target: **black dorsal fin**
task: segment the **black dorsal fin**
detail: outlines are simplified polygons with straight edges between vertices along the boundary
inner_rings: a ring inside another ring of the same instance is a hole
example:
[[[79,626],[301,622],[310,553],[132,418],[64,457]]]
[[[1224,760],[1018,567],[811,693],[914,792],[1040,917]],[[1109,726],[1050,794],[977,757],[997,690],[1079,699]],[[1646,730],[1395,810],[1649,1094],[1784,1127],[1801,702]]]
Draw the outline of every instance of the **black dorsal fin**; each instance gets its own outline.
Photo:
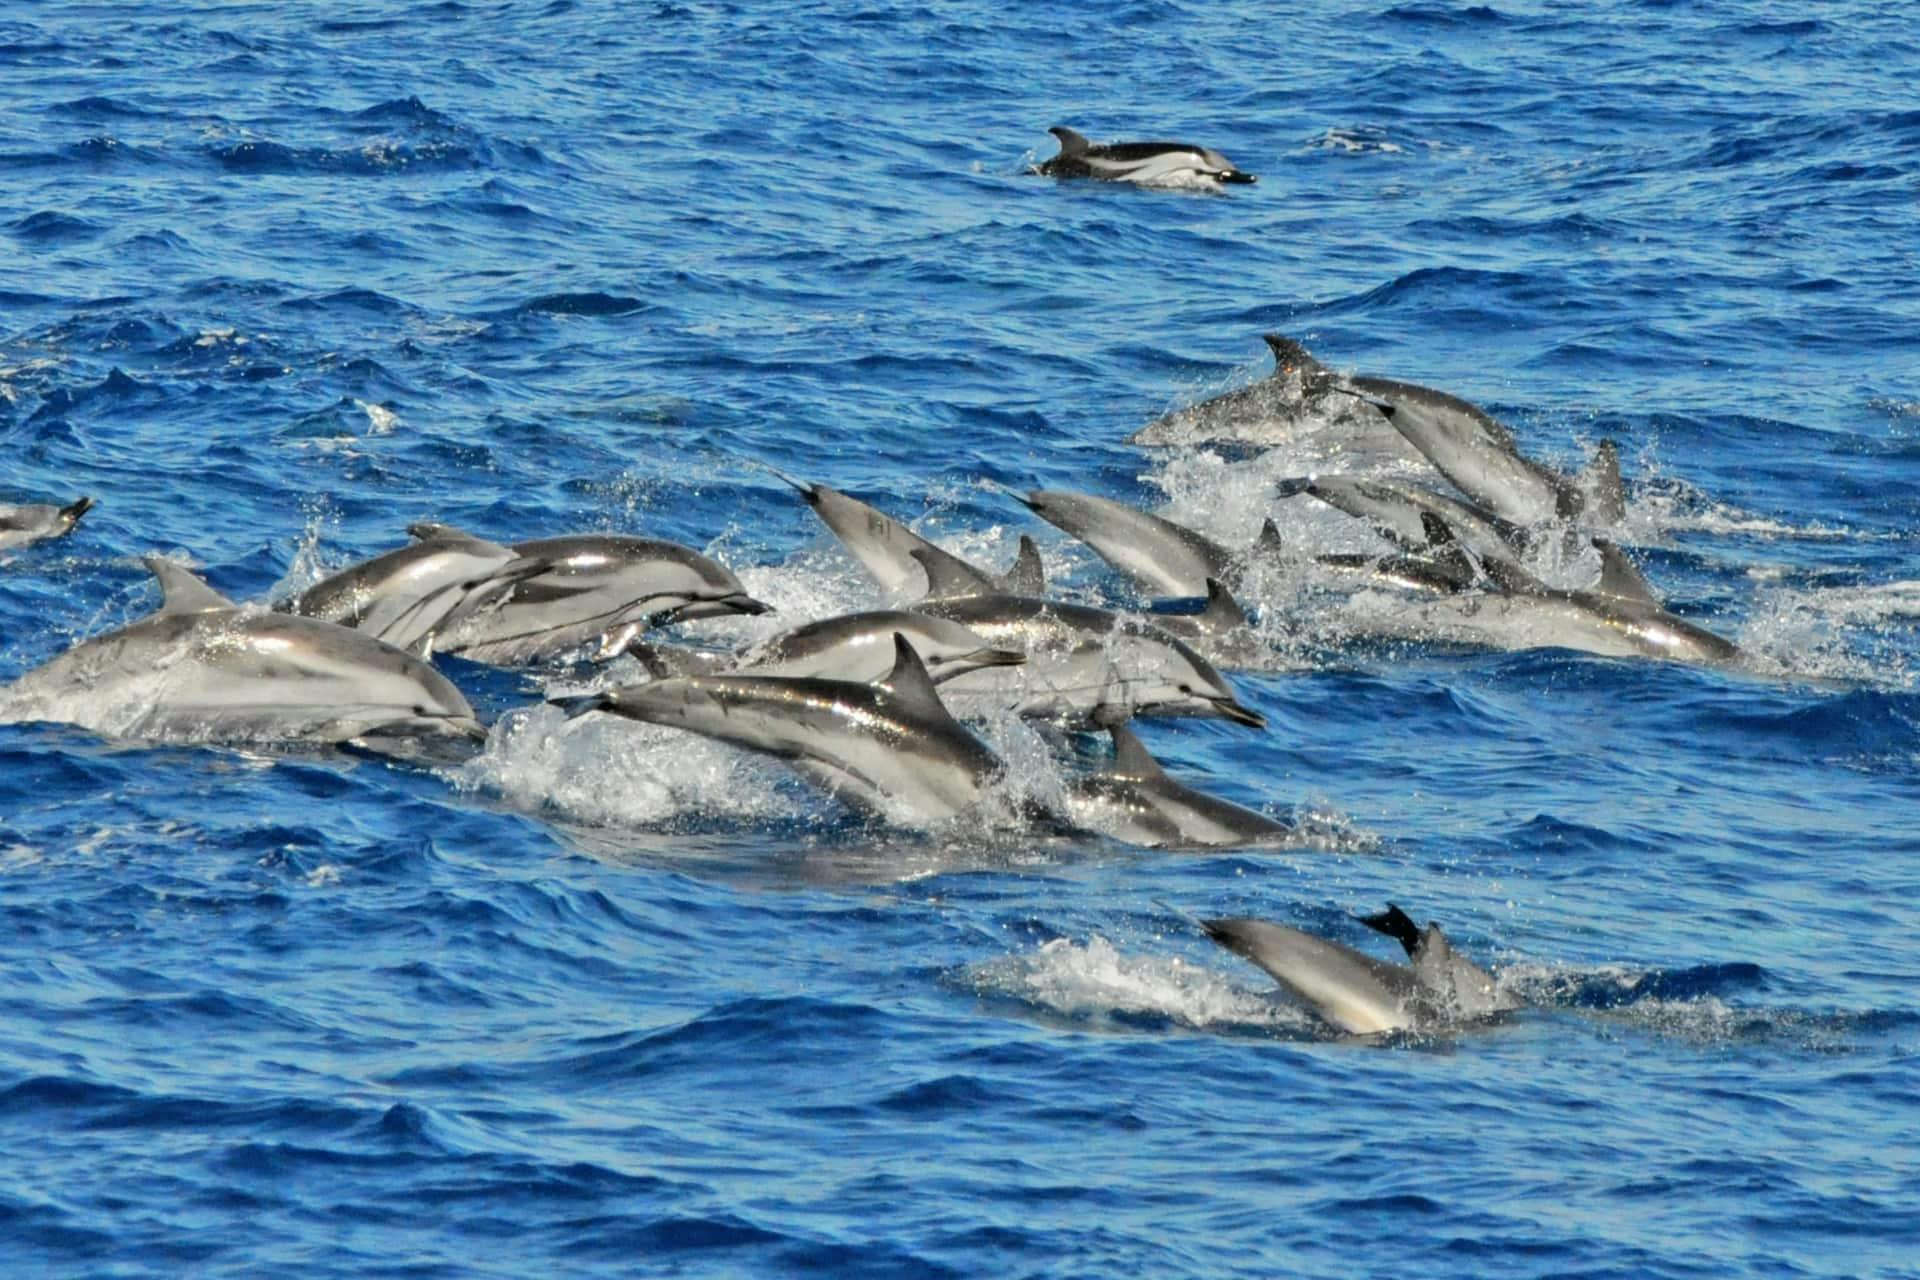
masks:
[[[162,593],[162,602],[157,612],[167,614],[187,614],[238,608],[235,602],[214,590],[187,568],[158,556],[148,556],[142,561],[158,582]]]
[[[1001,589],[1010,594],[1041,597],[1045,592],[1045,576],[1043,563],[1037,545],[1030,535],[1021,534],[1015,562],[1000,582]]]
[[[1257,557],[1273,557],[1283,555],[1285,551],[1285,544],[1272,517],[1264,519],[1260,532],[1250,550],[1251,554]]]
[[[1610,540],[1596,537],[1592,540],[1602,559],[1602,571],[1594,591],[1620,599],[1647,604],[1659,607],[1661,603],[1648,582],[1639,570],[1619,547]]]
[[[1599,520],[1611,524],[1618,523],[1626,517],[1626,501],[1620,469],[1617,445],[1610,439],[1603,439],[1580,477],[1581,487],[1588,495],[1588,511]]]
[[[1321,370],[1322,366],[1298,341],[1277,333],[1268,333],[1262,336],[1274,356],[1277,372],[1283,376],[1298,372],[1305,378]]]
[[[935,546],[930,545],[911,548],[908,554],[920,564],[928,579],[927,599],[933,600],[957,598],[982,594],[992,590],[991,582],[984,580],[979,572],[965,562]]]
[[[1048,131],[1060,142],[1060,157],[1068,157],[1080,155],[1088,151],[1092,145],[1087,138],[1071,128],[1063,126],[1053,126]]]
[[[1248,620],[1243,608],[1231,593],[1218,579],[1210,577],[1206,579],[1207,593],[1207,605],[1197,617],[1202,629],[1211,633],[1217,633],[1247,626]]]
[[[921,658],[903,633],[894,632],[896,662],[885,678],[879,683],[903,703],[921,710],[936,710],[943,716],[948,714],[940,699],[935,685]]]
[[[1108,727],[1115,748],[1114,772],[1124,776],[1152,779],[1163,777],[1165,772],[1144,745],[1124,722],[1115,722]]]
[[[1422,934],[1415,922],[1401,909],[1390,902],[1385,912],[1360,918],[1361,923],[1400,942],[1408,957],[1413,958],[1421,942]]]

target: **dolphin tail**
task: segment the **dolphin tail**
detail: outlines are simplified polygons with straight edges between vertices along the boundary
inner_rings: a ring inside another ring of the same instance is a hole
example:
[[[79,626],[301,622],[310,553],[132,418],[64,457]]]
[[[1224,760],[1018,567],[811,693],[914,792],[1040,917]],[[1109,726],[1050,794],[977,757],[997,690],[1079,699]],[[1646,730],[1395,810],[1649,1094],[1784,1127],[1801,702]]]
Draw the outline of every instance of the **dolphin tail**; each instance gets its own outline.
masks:
[[[1400,942],[1409,958],[1413,957],[1422,937],[1419,927],[1403,910],[1389,902],[1387,911],[1370,916],[1358,917],[1361,923]]]

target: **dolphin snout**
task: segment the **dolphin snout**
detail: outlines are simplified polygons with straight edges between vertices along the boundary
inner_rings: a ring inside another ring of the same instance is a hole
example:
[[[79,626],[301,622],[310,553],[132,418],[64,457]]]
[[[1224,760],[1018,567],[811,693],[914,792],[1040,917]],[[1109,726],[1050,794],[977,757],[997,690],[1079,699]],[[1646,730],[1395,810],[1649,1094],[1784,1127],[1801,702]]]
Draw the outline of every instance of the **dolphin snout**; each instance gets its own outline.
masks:
[[[1241,724],[1257,729],[1265,729],[1268,721],[1261,713],[1254,711],[1230,696],[1208,696],[1207,700],[1225,717]]]

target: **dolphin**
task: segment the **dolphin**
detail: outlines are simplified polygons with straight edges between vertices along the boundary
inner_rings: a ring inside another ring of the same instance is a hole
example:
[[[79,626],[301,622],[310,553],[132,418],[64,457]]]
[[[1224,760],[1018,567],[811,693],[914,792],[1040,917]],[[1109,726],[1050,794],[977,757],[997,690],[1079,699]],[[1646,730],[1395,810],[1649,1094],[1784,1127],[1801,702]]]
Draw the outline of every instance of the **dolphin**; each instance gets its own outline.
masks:
[[[1088,178],[1131,183],[1144,186],[1216,188],[1223,185],[1254,184],[1258,178],[1238,168],[1217,150],[1173,142],[1130,142],[1097,145],[1070,128],[1057,126],[1048,129],[1060,143],[1060,153],[1034,167],[1035,174],[1060,178]]]
[[[1262,336],[1275,360],[1275,371],[1265,379],[1165,414],[1137,430],[1126,442],[1145,447],[1216,443],[1270,446],[1299,442],[1325,433],[1337,439],[1344,452],[1363,452],[1425,465],[1427,461],[1377,409],[1363,398],[1333,394],[1341,376],[1321,364],[1297,341],[1278,333]]]
[[[986,639],[958,622],[917,611],[883,610],[844,615],[816,621],[768,639],[746,652],[731,671],[736,674],[822,678],[862,682],[882,681],[897,663],[896,638],[905,636],[937,684],[970,670],[1024,664],[1027,655],[1018,649],[995,649]]]
[[[770,607],[750,597],[734,573],[707,556],[674,542],[621,535],[589,534],[533,540],[512,545],[515,560],[542,562],[543,569],[516,582],[501,601],[444,629],[436,642],[436,650],[484,663],[511,665],[548,660],[638,623],[659,624],[740,614],[766,614]]]
[[[1130,843],[1159,848],[1282,846],[1299,842],[1295,829],[1254,810],[1199,792],[1169,777],[1136,736],[1124,724],[1109,726],[1116,754],[1112,769],[1073,780],[1069,785],[1066,812],[1077,824]]]
[[[0,722],[47,721],[75,724],[106,736],[227,744],[348,743],[404,750],[408,743],[437,738],[470,745],[486,738],[463,694],[426,662],[366,634],[321,620],[240,607],[173,562],[149,556],[145,562],[160,584],[164,599],[156,612],[112,633],[86,640],[0,690]]]
[[[1360,918],[1361,923],[1400,942],[1419,981],[1424,999],[1438,1019],[1449,1022],[1473,1020],[1522,1007],[1520,999],[1500,989],[1493,976],[1454,949],[1439,925],[1430,922],[1423,930],[1399,907],[1390,903],[1386,912]]]
[[[1745,656],[1735,644],[1670,612],[1652,595],[1643,579],[1613,544],[1597,538],[1605,566],[1600,587],[1572,591],[1548,586],[1518,566],[1489,561],[1480,566],[1490,589],[1418,603],[1394,621],[1420,637],[1462,641],[1507,649],[1555,647],[1614,657],[1650,657],[1718,666],[1737,665]],[[1431,518],[1437,541],[1451,536],[1444,522]]]
[[[1160,628],[1101,609],[1040,598],[996,593],[926,600],[919,611],[963,624],[999,648],[1024,652],[1029,658],[1014,706],[1024,716],[1087,723],[1123,711],[1138,716],[1218,716],[1255,728],[1265,728],[1265,717],[1244,705],[1226,679],[1190,645]],[[995,673],[975,669],[947,682],[951,693],[996,694],[1007,692],[1007,683]]]
[[[282,611],[317,618],[358,629],[410,652],[427,645],[441,629],[504,598],[516,582],[548,566],[547,562],[520,557],[508,547],[469,535],[449,525],[421,522],[408,527],[414,542],[351,566],[320,581],[276,607]]]
[[[70,533],[77,523],[96,503],[92,497],[84,496],[65,506],[50,504],[0,504],[0,551],[23,547],[42,541],[60,538]]]
[[[1054,490],[1037,490],[1014,496],[1038,516],[1091,546],[1107,563],[1150,590],[1175,598],[1206,595],[1208,579],[1228,579],[1237,571],[1238,556],[1203,534],[1125,503],[1088,494]]]
[[[785,759],[803,772],[861,806],[884,813],[902,808],[924,819],[940,820],[975,806],[1004,769],[999,758],[946,710],[927,670],[904,635],[894,637],[895,662],[883,681],[874,684],[818,678],[744,674],[680,677],[626,686],[570,704],[570,716],[601,712],[689,730]]]
[[[1491,977],[1453,952],[1436,926],[1428,926],[1434,943],[1425,944],[1411,966],[1383,962],[1352,947],[1281,924],[1249,918],[1225,918],[1200,921],[1209,938],[1258,965],[1276,979],[1282,987],[1327,1022],[1348,1034],[1369,1035],[1408,1030],[1426,1030],[1484,1018],[1518,1005],[1496,989]]]
[[[1009,591],[1038,594],[1043,588],[1044,574],[1036,545],[1023,535],[1014,565],[1005,576],[992,574],[939,547],[873,507],[825,485],[807,483],[774,470],[774,474],[797,491],[826,526],[889,594],[901,597],[925,593],[930,587],[923,561],[938,566],[951,591],[962,581],[978,592]]]

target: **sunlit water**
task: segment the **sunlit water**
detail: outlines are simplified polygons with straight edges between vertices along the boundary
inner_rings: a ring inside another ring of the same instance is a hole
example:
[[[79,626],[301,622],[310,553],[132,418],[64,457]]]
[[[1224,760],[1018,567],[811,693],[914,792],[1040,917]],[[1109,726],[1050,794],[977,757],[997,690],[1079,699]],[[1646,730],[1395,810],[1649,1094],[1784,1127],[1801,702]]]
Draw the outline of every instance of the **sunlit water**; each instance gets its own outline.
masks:
[[[1263,331],[1298,336],[1331,365],[1447,388],[1499,413],[1535,457],[1572,471],[1603,436],[1620,441],[1632,502],[1624,535],[1675,608],[1754,655],[1744,672],[1395,641],[1291,571],[1254,585],[1267,658],[1235,682],[1271,725],[1151,724],[1148,745],[1185,781],[1311,828],[1304,850],[1178,857],[981,818],[927,831],[865,819],[770,762],[676,734],[541,707],[542,681],[449,663],[495,730],[484,755],[458,770],[118,744],[54,725],[0,727],[1,1268],[8,1274],[1373,1274],[1910,1275],[1919,1186],[1920,676],[1920,128],[1912,15],[1877,5],[1381,5],[1298,12],[1202,5],[884,7],[559,4],[15,7],[0,15],[0,500],[100,499],[76,534],[0,565],[0,675],[11,676],[151,606],[140,554],[182,553],[235,598],[282,596],[434,518],[502,539],[611,528],[679,539],[720,557],[779,614],[700,630],[714,644],[882,600],[766,464],[851,491],[995,568],[1032,531],[1065,589],[1128,604],[1128,585],[983,481],[1087,490],[1152,506],[1237,546],[1269,516],[1301,552],[1376,546],[1354,523],[1272,482],[1343,465],[1337,452],[1127,448],[1125,437],[1159,413],[1267,375]],[[1371,1044],[1339,1040],[1194,929],[1193,915],[1260,914],[1387,953],[1351,917],[1393,902],[1438,921],[1531,1007],[1485,1028]],[[1216,146],[1261,182],[1217,197],[1040,180],[1050,125]],[[1002,717],[981,726],[1014,763],[1000,817],[1101,760]]]

